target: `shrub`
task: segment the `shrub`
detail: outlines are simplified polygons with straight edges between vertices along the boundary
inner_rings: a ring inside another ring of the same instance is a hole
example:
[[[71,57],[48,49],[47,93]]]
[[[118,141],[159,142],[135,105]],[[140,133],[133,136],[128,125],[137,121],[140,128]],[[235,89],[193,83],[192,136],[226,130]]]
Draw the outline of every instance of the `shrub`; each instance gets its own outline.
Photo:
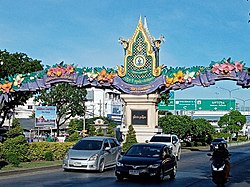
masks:
[[[14,156],[12,156],[12,154],[16,155],[16,156],[20,162],[26,161],[28,160],[27,155],[28,149],[28,145],[26,141],[24,136],[23,135],[19,135],[19,136],[12,138],[7,138],[7,140],[3,143],[1,152],[2,156],[5,160],[6,160],[10,159],[8,157],[10,156],[12,157],[11,159],[14,159]]]
[[[193,147],[194,146],[194,142],[186,142],[186,146],[189,147]]]
[[[20,159],[17,154],[9,152],[6,154],[6,161],[10,164],[11,164],[16,167],[18,167],[20,163]]]
[[[128,133],[126,137],[126,140],[122,147],[123,147],[123,151],[127,151],[130,147],[131,146],[136,143],[137,143],[136,134],[134,129],[132,125],[129,125]]]
[[[44,153],[46,154],[43,156],[45,156],[45,160],[48,161],[53,161],[54,160],[54,156],[52,152],[50,151]]]
[[[32,142],[34,143],[29,143],[28,154],[27,152],[29,160],[33,161],[40,160],[45,160],[45,155],[44,153],[48,152],[52,152],[53,154],[53,159],[56,160],[62,160],[66,154],[66,153],[71,146],[76,143],[74,142]]]
[[[72,134],[68,137],[67,137],[65,141],[68,142],[74,142],[78,141],[81,137],[80,137],[78,132],[75,132]]]
[[[194,142],[194,146],[202,146],[202,142]]]

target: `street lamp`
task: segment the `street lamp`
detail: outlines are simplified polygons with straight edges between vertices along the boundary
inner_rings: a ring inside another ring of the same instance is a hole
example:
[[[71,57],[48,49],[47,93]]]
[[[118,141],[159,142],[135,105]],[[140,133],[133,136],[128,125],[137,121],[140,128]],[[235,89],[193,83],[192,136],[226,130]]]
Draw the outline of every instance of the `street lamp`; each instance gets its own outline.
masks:
[[[242,101],[243,103],[243,111],[245,111],[245,105],[246,101],[249,101],[250,99],[244,99],[246,100],[242,99],[239,99],[241,98],[234,97],[234,98]]]
[[[215,87],[217,88],[228,91],[229,93],[229,98],[233,97],[232,96],[232,92],[240,89],[241,88],[231,89],[231,90],[221,87]]]

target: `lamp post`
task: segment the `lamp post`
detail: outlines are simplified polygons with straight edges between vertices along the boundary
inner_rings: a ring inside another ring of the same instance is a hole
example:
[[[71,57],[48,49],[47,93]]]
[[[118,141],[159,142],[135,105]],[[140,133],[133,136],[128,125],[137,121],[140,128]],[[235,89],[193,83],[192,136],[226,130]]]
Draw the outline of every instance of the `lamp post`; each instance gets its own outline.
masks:
[[[240,89],[241,88],[231,89],[232,90],[221,87],[215,87],[217,88],[228,91],[229,93],[229,98],[233,97],[232,96],[232,92]]]
[[[249,101],[250,99],[242,99],[235,97],[234,98],[242,101],[243,103],[243,111],[245,111],[245,105],[246,101]]]

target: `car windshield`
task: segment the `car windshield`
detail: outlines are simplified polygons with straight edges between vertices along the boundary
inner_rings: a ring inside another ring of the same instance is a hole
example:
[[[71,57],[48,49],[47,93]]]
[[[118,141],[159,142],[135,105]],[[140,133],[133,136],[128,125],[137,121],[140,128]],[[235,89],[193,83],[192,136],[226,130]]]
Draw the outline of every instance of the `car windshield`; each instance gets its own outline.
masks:
[[[102,141],[94,140],[80,140],[79,142],[74,145],[72,149],[77,150],[100,150],[102,146]]]
[[[153,157],[155,158],[160,157],[160,149],[162,148],[158,147],[144,146],[132,146],[128,151],[126,154],[126,156],[143,157]]]
[[[224,141],[224,139],[214,139],[213,142],[219,142]]]
[[[171,138],[169,137],[160,136],[158,137],[159,136],[155,136],[151,138],[150,142],[171,142]]]

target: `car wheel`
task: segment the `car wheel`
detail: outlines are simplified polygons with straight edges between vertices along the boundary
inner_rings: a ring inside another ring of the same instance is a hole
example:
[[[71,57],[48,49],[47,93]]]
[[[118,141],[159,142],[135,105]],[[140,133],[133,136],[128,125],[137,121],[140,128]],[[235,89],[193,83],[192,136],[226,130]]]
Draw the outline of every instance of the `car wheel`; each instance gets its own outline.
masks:
[[[122,175],[118,175],[116,176],[118,181],[123,181],[124,177]]]
[[[99,171],[100,173],[104,171],[104,167],[105,167],[103,158],[100,162],[99,167]]]
[[[161,182],[164,180],[164,173],[163,169],[161,169],[158,175],[157,179],[160,183]]]
[[[170,179],[175,179],[176,174],[177,170],[177,166],[174,166],[174,167],[169,176],[170,176]]]
[[[64,172],[70,172],[72,170],[64,168]]]

